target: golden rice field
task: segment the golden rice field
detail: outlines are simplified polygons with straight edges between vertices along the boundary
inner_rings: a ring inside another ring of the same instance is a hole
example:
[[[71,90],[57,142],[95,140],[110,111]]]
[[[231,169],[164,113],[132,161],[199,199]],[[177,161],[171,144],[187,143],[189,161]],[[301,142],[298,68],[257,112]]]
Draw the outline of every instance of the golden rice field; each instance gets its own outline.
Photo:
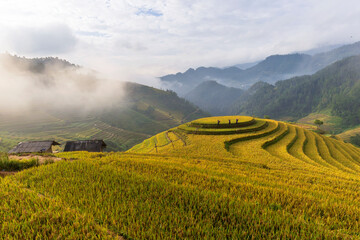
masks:
[[[230,119],[224,116],[221,120],[232,126],[219,127],[217,117],[192,122],[153,136],[124,153],[60,153],[56,155],[67,160],[22,171],[13,176],[2,179],[0,185],[0,222],[6,223],[1,225],[0,238],[57,238],[76,239],[80,236],[96,239],[110,238],[149,239],[360,239],[360,149],[335,139],[322,136],[287,123],[270,120],[236,116]],[[196,132],[191,132],[195,126]]]

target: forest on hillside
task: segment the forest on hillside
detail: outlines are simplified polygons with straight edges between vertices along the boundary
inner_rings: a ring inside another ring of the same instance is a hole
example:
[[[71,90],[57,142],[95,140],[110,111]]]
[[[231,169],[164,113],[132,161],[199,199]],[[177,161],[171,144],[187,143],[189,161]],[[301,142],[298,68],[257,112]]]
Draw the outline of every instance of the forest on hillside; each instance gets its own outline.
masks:
[[[360,56],[353,56],[337,62],[312,75],[297,77],[287,80],[280,81],[273,85],[265,83],[258,85],[256,89],[250,89],[252,94],[244,94],[232,109],[233,113],[240,113],[250,115],[261,116],[268,115],[273,118],[290,117],[295,120],[305,116],[313,112],[328,110],[334,115],[342,118],[342,124],[349,126],[354,126],[360,124],[360,99],[357,97],[360,96]]]

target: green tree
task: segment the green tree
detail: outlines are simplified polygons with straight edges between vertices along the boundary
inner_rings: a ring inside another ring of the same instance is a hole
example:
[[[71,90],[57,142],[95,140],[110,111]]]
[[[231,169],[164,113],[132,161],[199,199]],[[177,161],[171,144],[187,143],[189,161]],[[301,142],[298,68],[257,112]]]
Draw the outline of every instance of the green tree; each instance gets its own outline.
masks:
[[[319,129],[322,124],[323,126],[323,121],[322,121],[318,119],[317,118],[314,122],[314,124],[318,126]]]

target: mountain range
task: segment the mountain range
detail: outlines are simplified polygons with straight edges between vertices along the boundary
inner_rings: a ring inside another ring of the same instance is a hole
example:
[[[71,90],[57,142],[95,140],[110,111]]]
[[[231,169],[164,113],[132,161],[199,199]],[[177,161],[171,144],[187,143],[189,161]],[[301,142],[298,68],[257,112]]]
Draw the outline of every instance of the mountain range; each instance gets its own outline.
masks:
[[[360,54],[360,41],[352,44],[342,46],[323,53],[318,53],[313,55],[296,53],[284,55],[272,55],[254,65],[249,63],[251,67],[244,70],[234,66],[226,68],[204,67],[200,67],[196,69],[190,68],[186,72],[182,73],[171,74],[160,77],[160,79],[166,87],[175,91],[181,96],[185,96],[197,86],[203,82],[211,80],[216,81],[220,84],[230,87],[245,89],[249,88],[256,82],[261,81],[273,84],[278,81],[301,75],[312,74],[334,62],[350,56]]]

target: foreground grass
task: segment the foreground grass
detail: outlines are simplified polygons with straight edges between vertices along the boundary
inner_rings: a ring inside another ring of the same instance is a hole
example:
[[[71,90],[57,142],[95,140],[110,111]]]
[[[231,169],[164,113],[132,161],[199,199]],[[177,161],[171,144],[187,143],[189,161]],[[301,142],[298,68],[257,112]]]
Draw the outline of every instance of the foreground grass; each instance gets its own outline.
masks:
[[[73,155],[83,159],[76,161],[65,161],[24,171],[13,177],[12,181],[18,181],[33,190],[42,193],[47,197],[55,197],[83,214],[97,221],[101,226],[117,234],[137,239],[166,239],[199,238],[234,239],[238,238],[253,239],[275,239],[279,238],[304,239],[359,238],[359,201],[350,203],[357,198],[358,179],[350,184],[349,189],[334,193],[326,182],[333,180],[328,176],[317,176],[312,180],[320,182],[313,186],[307,182],[310,177],[307,173],[296,172],[289,174],[278,170],[274,171],[246,162],[215,159],[179,158],[168,156],[160,156],[129,154],[110,154],[99,156],[92,154],[86,159],[83,153]],[[340,184],[335,184],[333,190],[350,180],[339,179]],[[349,199],[345,199],[344,193],[348,195]]]
[[[0,178],[0,239],[85,239],[112,239],[115,235],[110,235],[106,229],[98,225],[91,216],[70,208],[60,200],[46,198],[24,187],[23,185],[8,178]]]
[[[0,171],[18,171],[36,166],[39,166],[39,162],[38,159],[34,158],[23,160],[19,160],[9,159],[8,155],[5,153],[0,153]]]
[[[68,219],[77,219],[78,214],[85,217],[80,226],[95,226],[90,233],[89,238],[101,237],[95,234],[108,233],[114,238],[121,236],[137,239],[360,239],[360,150],[349,144],[313,133],[285,123],[267,120],[267,124],[256,131],[230,135],[207,135],[187,134],[176,128],[153,137],[136,146],[126,153],[61,153],[56,156],[70,160],[26,170],[5,179],[13,186],[54,204],[59,204],[73,213]],[[41,229],[47,225],[54,225],[67,232],[67,224],[54,222],[50,216],[49,223],[37,221],[34,227]],[[6,211],[20,211],[15,203],[23,197],[15,194],[11,205],[1,202],[5,206],[2,215],[7,216]],[[43,211],[44,206],[35,205],[31,210],[35,216]],[[43,232],[45,237],[62,237],[59,233]],[[58,215],[63,214],[63,209],[52,208],[50,213]],[[81,235],[84,230],[77,229],[70,233]],[[5,218],[4,223],[10,223],[12,218]],[[32,232],[26,232],[24,236],[32,237]],[[266,120],[256,120],[253,125]],[[9,232],[15,235],[15,229]],[[30,201],[38,201],[38,197]]]

